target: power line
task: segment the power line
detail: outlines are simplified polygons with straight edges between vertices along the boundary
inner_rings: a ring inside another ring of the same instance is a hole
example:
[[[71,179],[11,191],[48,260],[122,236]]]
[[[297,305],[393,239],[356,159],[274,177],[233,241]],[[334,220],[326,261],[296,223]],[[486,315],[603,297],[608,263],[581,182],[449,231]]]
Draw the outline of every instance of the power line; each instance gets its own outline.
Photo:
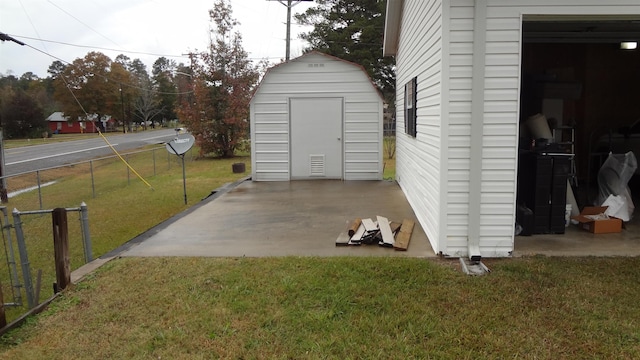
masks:
[[[283,5],[287,7],[287,11],[286,34],[286,48],[285,61],[289,62],[290,58],[290,43],[291,21],[291,11],[292,7],[304,1],[314,1],[312,0],[268,0],[271,1],[277,1]]]
[[[151,53],[136,51],[132,51],[117,49],[75,44],[52,40],[43,39],[20,35],[10,34],[3,34],[6,36],[12,36],[16,38],[23,39],[45,42],[74,47],[98,50],[119,52],[123,54],[130,54],[145,55],[163,57],[180,58],[182,59],[189,57],[183,54],[179,55],[167,54]],[[276,56],[269,56],[265,57],[247,57],[251,60],[274,59],[279,59],[282,57]],[[21,44],[25,44],[15,39],[13,39]]]
[[[17,40],[9,35],[4,33],[0,32],[0,40],[3,41],[11,41],[23,46],[26,44],[22,42],[18,40]]]
[[[19,1],[26,15],[38,38],[33,40],[38,40],[42,42],[45,49],[44,51],[32,46],[19,41],[4,33],[0,33],[0,39],[4,41],[8,40],[13,41],[23,46],[26,46],[30,48],[46,55],[50,57],[58,60],[70,66],[75,66],[75,65],[50,53],[49,53],[44,40],[40,39],[40,35],[34,23],[32,22],[30,17],[23,5],[21,1]],[[121,88],[124,86],[131,88],[138,89],[136,90],[150,91],[157,94],[162,94],[179,95],[192,93],[192,91],[182,93],[176,92],[162,92],[156,91],[152,89],[143,88],[139,86],[115,80],[110,79],[99,74],[94,74],[103,78],[108,81],[112,81],[118,84]],[[64,82],[67,83],[66,79],[64,79],[64,75],[61,74],[61,77]],[[89,74],[83,73],[86,77]],[[77,69],[80,70],[82,73],[82,69]],[[74,95],[72,91],[72,93],[75,98],[75,93]]]
[[[49,3],[63,12],[89,29],[102,37],[107,40],[111,42],[119,47],[123,47],[117,43],[101,33],[94,29],[90,26],[74,16],[59,6],[54,3],[50,0],[48,0]]]
[[[52,58],[60,61],[81,71],[83,75],[88,76],[94,75],[102,78],[108,81],[111,81],[120,85],[139,90],[149,91],[153,93],[159,94],[172,95],[183,95],[193,93],[193,91],[181,92],[164,92],[138,86],[130,83],[126,83],[121,81],[112,79],[103,75],[94,73],[89,74],[84,72],[74,64],[67,61],[47,52],[27,44],[24,45],[36,51],[46,55]],[[61,74],[61,77],[64,78],[64,75]],[[63,81],[67,81],[63,79]]]
[[[65,42],[36,38],[25,36],[12,34],[12,36],[23,39],[34,40],[51,43],[68,46],[76,47],[81,48],[94,49],[106,51],[112,51],[116,52],[133,54],[155,56],[163,57],[186,58],[182,55],[171,55],[165,54],[149,53],[145,52],[124,50],[111,48],[107,48],[94,46],[74,44]]]

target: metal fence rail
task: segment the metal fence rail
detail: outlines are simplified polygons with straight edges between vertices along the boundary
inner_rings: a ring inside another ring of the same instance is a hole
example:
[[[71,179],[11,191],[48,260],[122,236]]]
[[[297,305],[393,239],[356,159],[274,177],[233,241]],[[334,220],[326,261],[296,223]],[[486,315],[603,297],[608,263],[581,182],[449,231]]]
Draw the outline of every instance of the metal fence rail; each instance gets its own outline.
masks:
[[[36,299],[33,284],[25,236],[23,230],[22,216],[27,215],[37,215],[53,213],[53,209],[46,210],[26,211],[21,211],[14,209],[12,213],[14,222],[13,226],[15,230],[23,277],[25,291],[29,308],[30,309],[34,308],[37,304],[38,299]],[[64,208],[68,212],[80,212],[81,229],[85,259],[85,263],[92,261],[92,248],[89,230],[87,205],[83,202],[80,207],[74,208]]]
[[[96,169],[105,164],[109,164],[118,159],[117,154],[93,159],[76,162],[58,166],[42,168],[35,170],[0,176],[0,180],[7,185],[7,191],[10,198],[29,191],[37,191],[37,205],[38,209],[44,209],[46,200],[43,196],[43,188],[55,184],[58,179],[68,175],[71,170],[81,168],[87,168],[80,173],[89,175],[89,181],[86,188],[90,190],[90,196],[95,199],[98,195],[97,187],[99,183],[96,173]],[[162,163],[166,163],[166,170],[179,166],[176,157],[166,151],[165,146],[131,152],[121,155],[128,163],[135,162],[136,172],[138,167],[144,168],[144,176],[155,176],[162,171]],[[132,176],[130,168],[123,164],[127,185],[131,185]],[[36,204],[19,204],[23,207],[33,208]],[[188,154],[193,160],[193,150],[189,150]]]
[[[51,227],[50,221],[46,215],[53,212],[52,208],[61,208],[78,214],[78,223],[69,223],[69,242],[71,267],[76,268],[93,260],[92,238],[90,232],[87,206],[84,202],[78,207],[72,207],[84,198],[100,198],[101,194],[111,193],[125,187],[135,184],[137,180],[127,166],[121,163],[116,155],[112,155],[69,164],[13,174],[0,177],[1,181],[6,181],[9,198],[8,203],[0,207],[0,223],[5,252],[0,254],[0,264],[6,267],[0,276],[4,307],[8,309],[10,318],[30,310],[39,307],[41,283],[53,282],[54,263],[54,243],[51,236],[43,235],[43,228]],[[176,156],[167,152],[163,145],[153,148],[126,153],[121,156],[143,177],[163,176],[180,170],[180,161]],[[51,288],[47,286],[42,290],[44,296],[51,293]],[[187,154],[192,161],[195,157],[192,150]],[[92,223],[101,221],[101,219],[92,219]],[[23,212],[17,209],[31,209]],[[124,213],[128,216],[136,215]]]

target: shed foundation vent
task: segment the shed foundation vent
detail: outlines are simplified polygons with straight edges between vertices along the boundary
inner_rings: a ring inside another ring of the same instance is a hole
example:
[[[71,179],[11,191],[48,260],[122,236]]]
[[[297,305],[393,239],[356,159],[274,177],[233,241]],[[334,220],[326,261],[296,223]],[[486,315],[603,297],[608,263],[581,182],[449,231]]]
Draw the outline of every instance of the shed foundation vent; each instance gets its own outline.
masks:
[[[310,165],[310,176],[325,176],[325,155],[323,154],[311,154],[309,155]]]

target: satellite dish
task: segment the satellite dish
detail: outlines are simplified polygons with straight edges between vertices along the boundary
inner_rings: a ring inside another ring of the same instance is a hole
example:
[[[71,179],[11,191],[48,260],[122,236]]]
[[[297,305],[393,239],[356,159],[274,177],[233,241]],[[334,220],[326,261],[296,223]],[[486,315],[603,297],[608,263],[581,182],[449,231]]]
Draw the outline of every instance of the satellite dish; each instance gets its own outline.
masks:
[[[181,155],[187,152],[193,146],[195,142],[195,138],[190,134],[180,134],[174,139],[167,143],[166,144],[166,148],[169,153],[177,155]]]

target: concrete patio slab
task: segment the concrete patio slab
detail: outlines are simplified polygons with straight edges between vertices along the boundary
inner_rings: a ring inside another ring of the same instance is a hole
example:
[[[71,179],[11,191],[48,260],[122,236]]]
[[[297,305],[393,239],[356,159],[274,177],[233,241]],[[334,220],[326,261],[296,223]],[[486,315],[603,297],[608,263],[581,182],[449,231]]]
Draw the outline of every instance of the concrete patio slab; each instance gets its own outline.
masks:
[[[640,218],[637,214],[631,221],[625,224],[625,228],[619,233],[601,234],[594,234],[586,231],[575,225],[570,225],[564,234],[544,234],[529,236],[516,236],[513,255],[515,257],[538,255],[553,256],[640,256]]]
[[[223,257],[310,256],[388,256],[411,257],[436,257],[425,234],[397,183],[388,181],[360,181],[317,180],[313,181],[267,182],[245,181],[213,199],[208,200],[189,213],[175,218],[129,242],[117,255],[123,256],[190,256]],[[347,229],[347,222],[357,217],[375,219],[378,214],[399,223],[404,219],[414,220],[416,225],[407,251],[398,251],[373,245],[336,247],[335,242],[339,234]]]

